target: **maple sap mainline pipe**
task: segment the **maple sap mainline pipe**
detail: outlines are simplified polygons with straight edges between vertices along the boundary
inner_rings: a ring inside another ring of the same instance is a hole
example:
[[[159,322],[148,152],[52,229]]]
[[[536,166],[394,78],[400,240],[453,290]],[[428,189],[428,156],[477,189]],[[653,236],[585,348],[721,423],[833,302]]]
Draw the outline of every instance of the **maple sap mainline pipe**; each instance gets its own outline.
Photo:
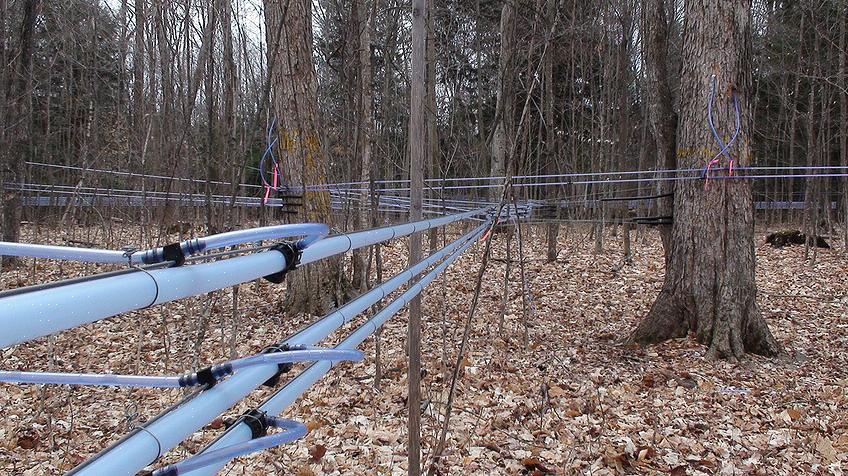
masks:
[[[80,475],[121,474],[132,475],[157,459],[159,455],[173,448],[195,431],[218,416],[276,374],[277,365],[262,365],[243,370],[151,421],[140,431],[129,436],[103,451],[68,473]],[[465,249],[487,228],[485,223],[447,245],[439,251],[314,323],[285,340],[285,344],[313,345],[325,338],[355,316],[407,282],[461,246]],[[329,238],[318,242],[329,241],[336,238]]]
[[[225,288],[279,272],[288,266],[282,253],[273,250],[209,263],[130,273],[13,295],[0,299],[0,348],[20,343],[126,312]],[[348,251],[471,217],[486,211],[483,209],[465,213],[331,237],[316,241],[304,250],[300,262],[305,264]]]
[[[0,348],[20,343],[133,310],[145,308],[154,305],[235,285],[277,272],[286,268],[286,259],[281,252],[264,252],[203,264],[136,272],[17,294],[0,299],[0,329],[4,330],[0,335]]]
[[[407,223],[386,227],[373,229],[319,240],[304,250],[300,259],[301,264],[307,264],[331,256],[343,253],[361,247],[368,246],[428,229],[443,226],[456,221],[482,214],[490,210],[490,208],[482,208],[463,213],[434,218],[411,223]]]
[[[131,253],[124,251],[9,242],[0,242],[0,255],[80,261],[85,262],[123,264],[153,264],[165,261],[164,247],[159,247],[136,251]],[[268,226],[232,231],[200,238],[185,240],[179,243],[182,254],[188,256],[207,250],[222,248],[233,245],[272,239],[279,239],[297,236],[306,236],[301,243],[304,248],[310,244],[326,236],[329,232],[329,228],[326,224],[305,223]]]
[[[405,292],[360,326],[334,348],[336,349],[354,349],[390,318],[405,306],[467,249],[476,242],[488,226],[488,221],[475,230],[473,237],[412,286]],[[311,386],[326,374],[334,364],[330,362],[316,362],[308,367],[259,406],[257,410],[270,416],[278,415],[296,400]],[[240,420],[198,454],[202,454],[208,451],[214,451],[252,439],[252,432],[246,423]],[[185,474],[195,476],[215,474],[225,463],[218,463]]]

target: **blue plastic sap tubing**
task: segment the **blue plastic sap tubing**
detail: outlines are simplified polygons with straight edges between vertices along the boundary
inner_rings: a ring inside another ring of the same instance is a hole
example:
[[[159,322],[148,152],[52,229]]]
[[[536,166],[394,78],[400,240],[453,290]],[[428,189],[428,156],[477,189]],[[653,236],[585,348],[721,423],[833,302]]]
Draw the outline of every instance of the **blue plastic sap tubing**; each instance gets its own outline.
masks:
[[[180,462],[159,469],[153,472],[151,476],[176,476],[217,463],[224,463],[236,457],[288,443],[305,436],[308,430],[305,425],[294,421],[270,417],[266,417],[266,422],[272,427],[284,429],[285,431],[262,437],[204,454],[195,455]]]
[[[128,258],[122,251],[82,248],[61,246],[6,242],[0,242],[0,255],[9,256],[67,260],[86,262],[103,263],[128,263]],[[140,263],[140,259],[136,261]]]
[[[147,426],[145,432],[138,432],[99,456],[80,469],[77,474],[132,474],[156,459],[160,447],[163,452],[174,447],[198,428],[210,421],[276,374],[277,369],[274,365],[253,367],[242,371],[199,395],[182,406]],[[341,315],[334,320],[324,318],[287,341],[293,343],[312,344],[325,337],[343,323]],[[468,237],[479,235],[485,227],[481,225],[473,232],[458,240],[468,246],[475,240],[467,241]],[[330,369],[330,362],[317,362],[308,368],[310,373],[314,367]],[[317,241],[308,251],[325,242],[345,237],[335,237]],[[296,338],[307,335],[314,336],[309,338]],[[158,435],[155,440],[152,435]]]
[[[175,388],[198,385],[197,373],[172,376],[160,376],[113,374],[75,373],[13,371],[0,371],[0,381],[8,383],[85,385],[137,387],[162,388]],[[248,356],[212,366],[213,373],[218,369],[216,380],[229,376],[236,371],[256,365],[289,363],[326,360],[331,361],[351,360],[360,361],[363,353],[347,349],[325,349],[307,347],[283,352],[265,353]]]
[[[0,371],[0,378],[3,382],[12,383],[43,384],[90,385],[113,386],[170,388],[180,388],[179,376],[153,376],[131,375],[96,374],[70,373],[38,372]]]
[[[5,242],[0,242],[0,255],[80,261],[85,262],[123,264],[129,263],[136,264],[151,264],[164,261],[163,247],[135,251],[130,254],[122,251],[61,246]],[[238,230],[180,242],[180,247],[187,254],[193,254],[208,249],[216,249],[244,243],[298,236],[306,236],[302,241],[304,247],[326,236],[329,230],[326,224],[290,224]]]
[[[476,242],[488,224],[488,221],[473,231],[473,238],[466,242],[457,250],[403,294],[389,304],[365,323],[339,344],[335,348],[354,348],[377,329],[382,324],[402,308],[430,282],[442,272],[469,247]],[[289,382],[260,406],[259,410],[271,415],[279,414],[301,396],[307,390],[330,370],[332,366],[332,362],[322,361],[314,363]],[[212,451],[245,441],[250,440],[252,436],[251,431],[247,425],[241,423],[232,427],[203,451]],[[189,473],[193,476],[215,474],[223,464],[217,464],[205,467]]]
[[[315,243],[304,251],[301,257],[301,263],[305,264],[348,251],[405,236],[417,232],[437,227],[485,213],[489,208],[483,208],[473,211],[411,223],[402,224],[358,232],[326,238]]]

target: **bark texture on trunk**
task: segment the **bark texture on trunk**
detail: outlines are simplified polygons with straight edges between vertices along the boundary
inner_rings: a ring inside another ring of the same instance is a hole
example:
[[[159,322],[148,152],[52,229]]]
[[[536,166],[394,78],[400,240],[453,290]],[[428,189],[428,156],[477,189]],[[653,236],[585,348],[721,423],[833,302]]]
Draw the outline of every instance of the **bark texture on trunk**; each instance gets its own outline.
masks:
[[[426,37],[426,76],[425,111],[426,119],[425,124],[427,140],[426,148],[428,153],[425,166],[430,178],[441,178],[441,156],[438,131],[437,118],[436,86],[437,82],[436,71],[435,42],[435,31],[434,27],[435,17],[434,1],[429,1],[427,6]],[[429,247],[431,253],[438,248],[438,228],[433,228],[427,231]],[[443,194],[440,190],[438,197],[443,199]]]
[[[409,128],[409,221],[417,221],[422,219],[422,200],[424,188],[424,161],[427,156],[427,141],[426,116],[424,101],[427,69],[426,64],[427,32],[426,20],[428,0],[413,0],[412,5],[412,71],[410,93]],[[409,320],[407,327],[409,343],[409,372],[407,376],[407,407],[408,417],[407,428],[409,439],[407,446],[408,475],[417,476],[421,474],[421,320],[422,313],[420,293],[409,302]],[[421,233],[414,233],[409,238],[409,265],[411,266],[421,261]]]
[[[373,172],[371,155],[372,125],[373,120],[372,115],[373,102],[372,97],[372,71],[371,34],[374,24],[373,10],[369,9],[366,0],[356,0],[355,5],[356,17],[358,21],[357,51],[358,83],[356,138],[355,142],[358,147],[357,154],[360,158],[358,181],[369,183],[372,179]],[[367,287],[367,250],[361,249],[353,251],[353,265],[352,290],[358,293],[366,291]],[[355,213],[356,229],[365,229],[368,224],[365,210],[360,210]],[[361,204],[368,203],[369,193],[363,190],[360,195]]]
[[[515,27],[515,8],[512,2],[506,2],[503,6],[500,21],[500,36],[501,40],[498,76],[498,90],[496,100],[496,115],[491,147],[491,163],[490,174],[494,177],[505,175],[509,152],[512,148],[512,135],[514,131],[514,109],[513,105],[514,97],[514,89],[513,85],[515,41],[514,31]],[[502,193],[498,188],[492,188],[493,198],[499,198]]]
[[[848,166],[848,92],[843,88],[839,94],[840,112],[841,121],[840,130],[840,164],[844,167]],[[839,78],[845,84],[848,80],[848,76],[846,76],[846,56],[848,56],[848,51],[846,51],[846,33],[848,30],[848,1],[842,8],[842,17],[840,22],[839,45]],[[842,206],[843,246],[848,252],[848,177],[841,177],[842,193]]]
[[[676,131],[678,119],[673,107],[673,99],[668,70],[669,27],[667,16],[666,0],[646,0],[642,12],[642,22],[646,37],[642,43],[646,66],[646,73],[648,96],[647,106],[649,119],[657,150],[656,165],[657,169],[674,169],[676,165]],[[660,224],[659,229],[663,246],[666,266],[669,266],[672,231],[671,226]],[[658,199],[656,206],[656,216],[668,216],[672,214],[672,200],[668,197]],[[670,181],[658,182],[658,196],[674,192],[674,182]]]
[[[553,72],[554,68],[554,54],[548,54],[545,59],[544,70],[544,113],[546,129],[545,150],[546,167],[547,173],[552,174],[558,173],[559,168],[557,158],[556,135],[554,127],[555,122],[554,111],[555,85]],[[558,189],[546,197],[554,201],[556,216],[546,227],[546,239],[547,243],[546,254],[546,261],[550,263],[555,262],[558,254],[557,249],[559,230],[559,206],[558,202],[559,193]],[[546,14],[549,19],[554,18],[556,10],[555,0],[546,0]]]
[[[631,335],[631,341],[641,344],[649,344],[693,333],[698,341],[708,346],[708,356],[715,358],[738,358],[749,352],[766,355],[777,355],[781,350],[761,315],[756,302],[755,261],[752,194],[749,181],[712,179],[707,185],[700,181],[681,181],[676,185],[671,251],[663,287],[651,310]],[[707,125],[706,114],[712,75],[716,77],[717,91],[713,110],[716,126],[726,142],[735,128],[733,96],[737,97],[742,113],[741,134],[730,150],[736,166],[751,165],[750,133],[752,124],[749,101],[751,81],[751,0],[694,0],[686,2],[684,31],[679,138],[677,154],[680,168],[703,167],[719,150]]]
[[[31,156],[32,117],[31,119],[32,61],[34,45],[34,33],[38,12],[41,6],[41,0],[26,0],[24,3],[19,48],[8,73],[5,69],[2,74],[7,75],[9,87],[6,97],[10,104],[5,109],[4,122],[0,122],[0,158],[2,162],[0,177],[2,184],[2,203],[3,207],[2,234],[2,241],[15,242],[19,241],[22,202],[20,188],[16,185],[24,181],[23,163]],[[3,255],[1,263],[3,268],[18,266],[20,259]],[[4,186],[11,183],[9,189]],[[7,6],[3,5],[4,13]]]
[[[410,221],[422,220],[422,205],[424,170],[424,162],[427,155],[427,143],[425,119],[426,53],[426,28],[427,0],[414,0],[412,4],[412,55],[409,134],[410,154]],[[407,401],[408,419],[408,476],[417,476],[421,474],[420,463],[421,414],[420,410],[421,396],[421,339],[422,313],[421,294],[411,300],[409,308],[408,333],[408,352],[409,356],[408,375],[408,397]],[[410,237],[409,250],[409,265],[411,266],[421,261],[422,247],[422,233],[415,233]]]
[[[326,184],[327,155],[320,141],[317,99],[317,83],[312,56],[313,44],[311,2],[307,0],[265,0],[266,31],[270,36],[280,32],[278,57],[267,59],[275,64],[271,77],[273,92],[273,112],[277,119],[277,156],[281,162],[282,183],[287,186],[315,185]],[[307,266],[295,273],[289,274],[286,308],[292,312],[304,312],[318,315],[323,314],[345,300],[347,296],[339,259],[327,259]],[[299,220],[310,222],[321,222],[332,226],[330,195],[327,190],[303,191],[303,205]],[[277,44],[277,38],[268,38],[266,44]]]

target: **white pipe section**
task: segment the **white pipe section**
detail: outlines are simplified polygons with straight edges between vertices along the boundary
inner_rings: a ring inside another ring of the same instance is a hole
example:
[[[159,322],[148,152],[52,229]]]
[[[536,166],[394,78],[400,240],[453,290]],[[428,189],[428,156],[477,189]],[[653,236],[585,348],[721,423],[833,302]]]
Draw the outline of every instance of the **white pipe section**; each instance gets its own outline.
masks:
[[[146,271],[142,271],[13,295],[0,299],[0,348],[20,343],[126,312],[224,288],[272,274],[286,268],[287,263],[282,253],[272,251],[237,257],[210,263]]]
[[[0,255],[64,260],[99,263],[126,263],[130,262],[130,257],[122,251],[83,248],[51,245],[32,244],[11,242],[0,242]],[[133,261],[137,264],[141,262],[140,255]]]
[[[232,286],[276,273],[288,267],[282,253],[273,250],[209,263],[137,272],[18,294],[0,298],[0,348],[16,344],[130,311]],[[365,231],[319,240],[303,251],[300,263],[305,264],[355,249],[467,218],[479,214],[485,210],[471,212],[426,220],[414,223]]]

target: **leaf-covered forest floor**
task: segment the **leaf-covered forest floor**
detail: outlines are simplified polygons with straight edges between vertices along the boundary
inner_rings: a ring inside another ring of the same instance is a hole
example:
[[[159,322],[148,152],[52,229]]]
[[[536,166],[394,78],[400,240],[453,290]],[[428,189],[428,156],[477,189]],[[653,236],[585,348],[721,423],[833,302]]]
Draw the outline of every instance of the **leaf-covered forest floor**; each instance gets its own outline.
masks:
[[[633,239],[633,264],[623,266],[620,239],[607,232],[603,253],[596,254],[584,228],[562,227],[558,261],[545,263],[544,227],[525,229],[526,272],[534,309],[528,324],[529,346],[523,345],[522,290],[517,267],[514,263],[503,329],[499,328],[506,234],[494,236],[494,258],[486,275],[467,354],[463,360],[444,458],[437,466],[441,474],[688,474],[755,475],[842,474],[848,465],[848,260],[841,249],[819,250],[814,266],[804,262],[803,246],[774,249],[763,243],[766,229],[757,231],[759,306],[775,335],[789,351],[786,360],[753,356],[739,363],[707,361],[704,347],[684,338],[642,350],[618,344],[646,313],[661,284],[663,269],[659,239],[651,232]],[[312,321],[305,316],[283,316],[280,312],[285,287],[261,281],[239,286],[239,321],[233,322],[231,289],[112,318],[1,351],[3,369],[160,374],[176,374],[230,357],[254,353]],[[308,423],[309,434],[296,443],[232,461],[222,474],[404,474],[406,466],[405,355],[406,311],[388,322],[381,335],[383,377],[379,390],[374,389],[375,339],[365,340],[363,362],[338,365],[283,415]],[[61,474],[123,436],[129,426],[145,421],[179,398],[181,391],[57,386],[0,385],[0,474]],[[423,445],[425,462],[431,462],[446,399],[445,391],[472,296],[483,247],[474,246],[425,292]],[[18,270],[0,275],[2,289],[94,273],[103,267],[29,260]],[[223,431],[220,419],[200,430],[160,461],[159,465],[187,457]],[[382,247],[387,278],[405,265],[405,240]],[[263,387],[225,415],[231,418],[257,405],[271,390]],[[110,239],[120,244],[135,241],[139,230],[125,230]],[[46,243],[45,231],[25,228],[25,240]],[[103,246],[98,230],[75,233]]]

